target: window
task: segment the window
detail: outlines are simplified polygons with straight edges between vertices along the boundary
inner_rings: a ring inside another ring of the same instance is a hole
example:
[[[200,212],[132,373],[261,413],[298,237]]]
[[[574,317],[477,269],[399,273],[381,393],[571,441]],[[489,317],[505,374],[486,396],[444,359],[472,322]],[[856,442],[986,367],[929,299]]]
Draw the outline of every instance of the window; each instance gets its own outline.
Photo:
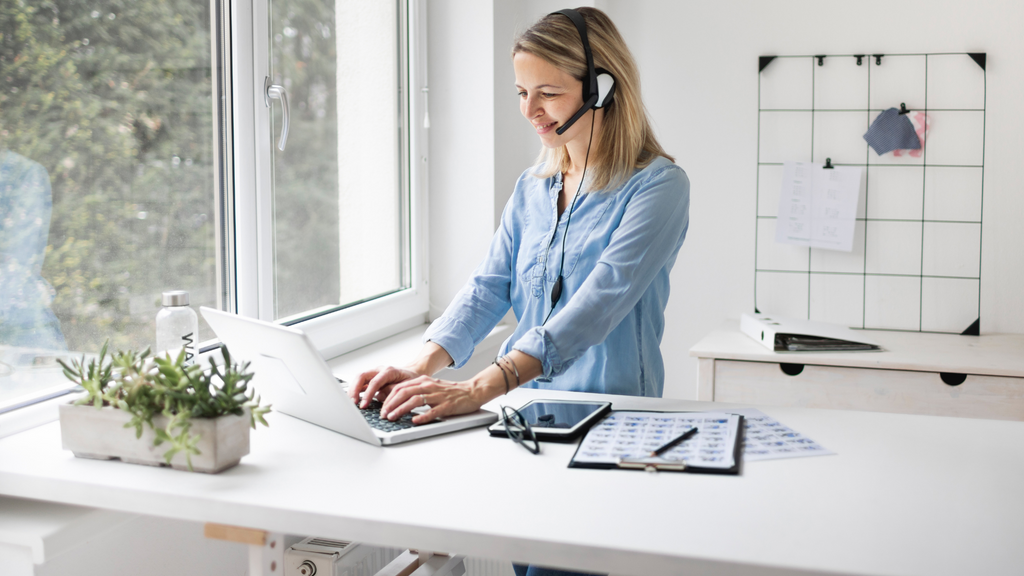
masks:
[[[271,82],[288,96],[272,108],[276,141],[270,147],[273,242],[273,319],[292,318],[342,307],[409,287],[408,275],[405,198],[406,155],[401,144],[403,107],[399,105],[402,86],[397,3],[342,0],[334,4],[305,0],[272,0],[270,14],[269,62]],[[283,102],[290,108],[287,141],[283,138]]]
[[[112,347],[144,347],[154,341],[154,318],[162,289],[188,288],[194,305],[218,306],[214,211],[216,190],[213,175],[216,156],[212,134],[209,2],[187,0],[130,3],[106,10],[100,4],[65,1],[39,2],[16,1],[3,3],[0,54],[0,255],[0,407],[39,387],[47,389],[65,384],[54,359],[69,352],[97,352],[108,338]]]
[[[413,113],[422,114],[422,94],[410,99],[409,85],[421,85],[422,59],[409,57],[423,39],[414,24],[419,3],[300,0],[241,2],[198,0],[141,1],[104,6],[70,0],[12,1],[0,5],[0,412],[67,390],[55,358],[97,352],[107,339],[113,349],[152,346],[162,291],[188,289],[192,307],[208,306],[290,324],[300,323],[327,355],[335,355],[424,320],[426,309],[418,225],[424,174],[410,159],[425,157],[425,135],[408,120]],[[216,337],[200,319],[200,342]]]

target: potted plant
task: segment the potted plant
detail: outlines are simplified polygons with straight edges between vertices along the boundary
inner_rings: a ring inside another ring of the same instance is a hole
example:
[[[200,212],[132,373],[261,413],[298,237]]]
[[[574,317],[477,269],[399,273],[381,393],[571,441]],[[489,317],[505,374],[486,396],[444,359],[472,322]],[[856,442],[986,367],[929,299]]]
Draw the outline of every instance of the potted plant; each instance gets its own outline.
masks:
[[[209,368],[204,370],[200,364],[186,365],[184,349],[177,357],[150,358],[148,348],[141,352],[121,351],[108,357],[106,343],[98,356],[87,362],[84,357],[67,364],[60,360],[65,376],[85,390],[85,396],[60,407],[62,445],[77,457],[121,460],[127,462],[215,473],[235,465],[249,452],[249,431],[257,422],[267,425],[264,415],[271,409],[262,405],[249,384],[254,374],[248,371],[249,362],[234,363],[226,346],[221,347],[224,364],[218,365],[211,356]]]

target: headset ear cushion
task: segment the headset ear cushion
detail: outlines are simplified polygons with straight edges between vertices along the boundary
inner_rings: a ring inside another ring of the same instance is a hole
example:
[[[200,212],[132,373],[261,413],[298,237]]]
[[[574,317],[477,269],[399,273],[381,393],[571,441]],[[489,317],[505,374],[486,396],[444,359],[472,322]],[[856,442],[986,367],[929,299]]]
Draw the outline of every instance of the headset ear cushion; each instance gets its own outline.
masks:
[[[600,108],[605,106],[613,101],[615,86],[615,81],[613,76],[606,70],[599,68],[596,71],[597,75],[598,89],[598,98],[594,108]]]

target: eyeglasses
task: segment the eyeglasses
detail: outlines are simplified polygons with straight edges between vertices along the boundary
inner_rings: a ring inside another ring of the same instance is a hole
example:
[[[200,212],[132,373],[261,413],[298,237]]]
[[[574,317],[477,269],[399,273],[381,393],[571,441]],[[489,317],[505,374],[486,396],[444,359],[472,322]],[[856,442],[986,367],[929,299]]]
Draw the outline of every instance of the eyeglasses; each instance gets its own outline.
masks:
[[[539,454],[540,450],[540,446],[536,436],[533,430],[527,421],[518,410],[507,406],[501,406],[502,421],[509,438],[529,451],[534,454]]]

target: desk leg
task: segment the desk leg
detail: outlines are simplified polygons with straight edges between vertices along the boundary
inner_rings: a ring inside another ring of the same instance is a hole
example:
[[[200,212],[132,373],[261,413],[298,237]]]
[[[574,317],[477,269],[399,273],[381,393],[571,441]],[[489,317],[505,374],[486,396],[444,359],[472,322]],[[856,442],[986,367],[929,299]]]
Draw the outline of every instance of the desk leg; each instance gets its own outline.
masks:
[[[698,374],[697,401],[714,401],[714,382],[715,358],[698,358]]]
[[[204,535],[209,538],[224,540],[248,545],[249,551],[249,563],[248,576],[280,576],[284,574],[283,558],[285,546],[283,534],[254,529],[208,523],[204,527]]]
[[[447,554],[439,554],[423,551],[407,550],[374,576],[465,576],[466,572],[464,557],[459,555],[451,556]]]
[[[466,572],[464,557],[460,555],[435,554],[420,551],[419,556],[419,567],[409,576],[465,576]],[[380,576],[379,572],[376,576]]]
[[[265,545],[249,544],[249,576],[279,576],[284,574],[284,557],[283,534],[275,533],[267,533]]]

